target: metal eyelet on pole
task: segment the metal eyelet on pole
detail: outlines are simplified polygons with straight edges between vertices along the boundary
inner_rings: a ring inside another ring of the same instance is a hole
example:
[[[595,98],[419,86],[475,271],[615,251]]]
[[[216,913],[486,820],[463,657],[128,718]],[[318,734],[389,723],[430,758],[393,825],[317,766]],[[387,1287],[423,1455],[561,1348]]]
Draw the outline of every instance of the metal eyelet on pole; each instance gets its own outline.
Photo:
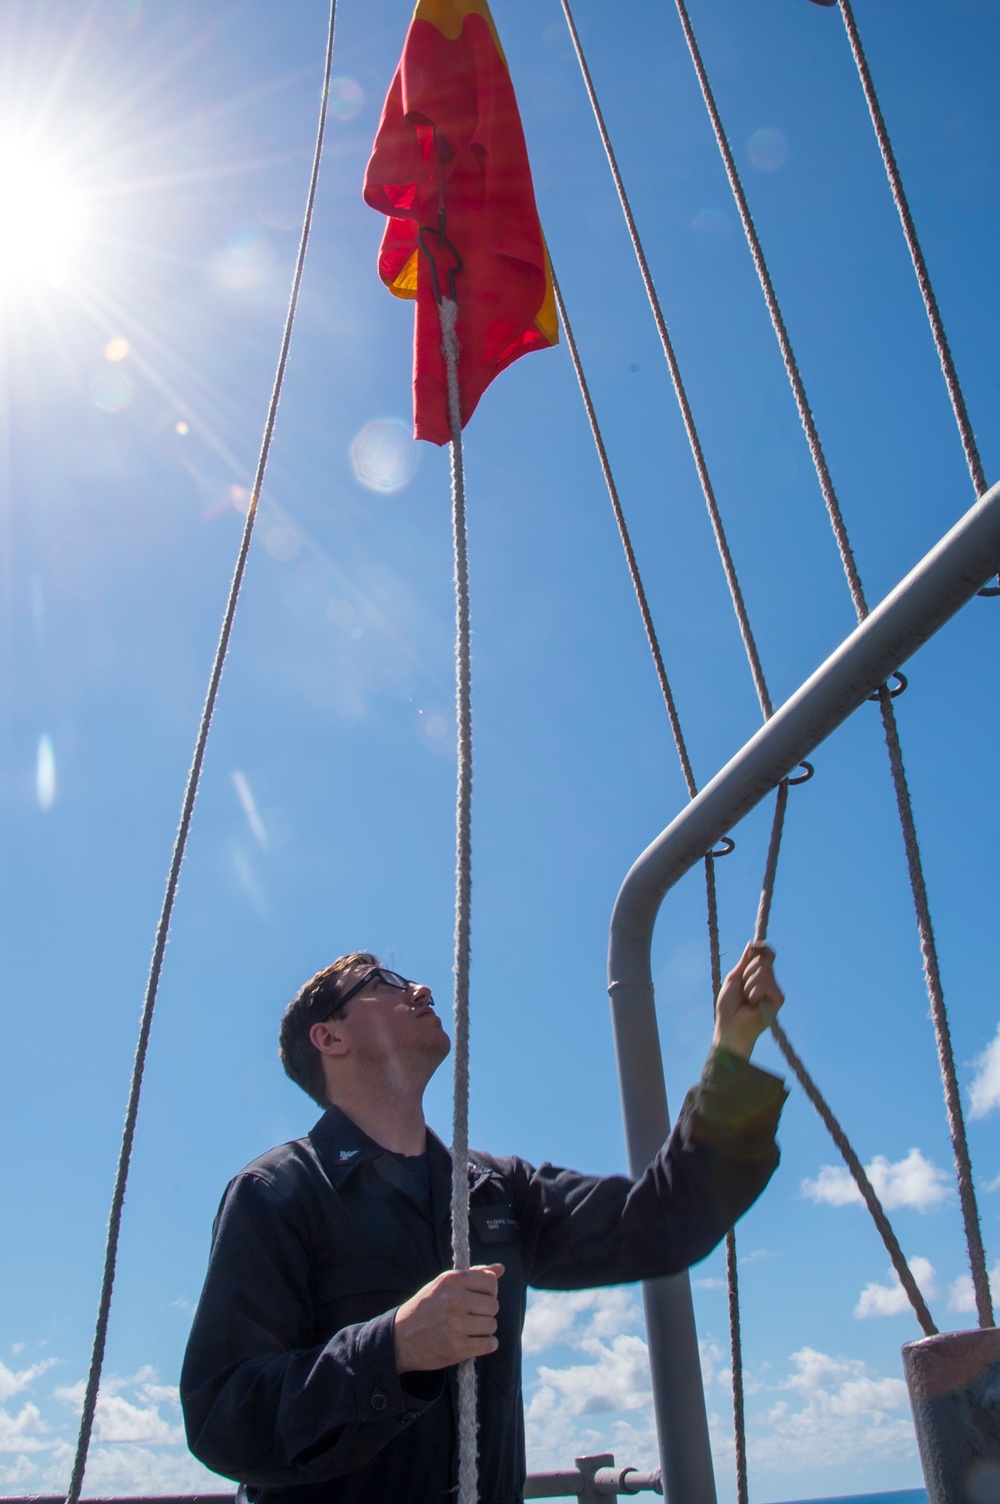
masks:
[[[735,847],[735,842],[728,835],[721,838],[718,846],[712,849],[708,854],[714,858],[720,858],[731,854]]]
[[[804,759],[799,765],[803,769],[802,773],[794,777],[789,777],[786,781],[789,786],[800,785],[805,783],[811,780],[815,773],[814,764]]]
[[[895,687],[888,688],[889,699],[895,699],[908,688],[908,680],[906,676],[897,670],[889,677],[896,681]],[[881,696],[881,689],[868,696],[869,700],[877,703]],[[885,681],[887,687],[889,681]]]

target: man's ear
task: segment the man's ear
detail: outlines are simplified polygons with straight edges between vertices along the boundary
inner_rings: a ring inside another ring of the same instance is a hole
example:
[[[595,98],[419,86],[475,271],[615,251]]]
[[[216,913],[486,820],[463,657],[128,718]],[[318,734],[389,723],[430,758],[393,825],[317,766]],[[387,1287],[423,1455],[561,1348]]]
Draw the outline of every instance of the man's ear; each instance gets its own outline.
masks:
[[[309,1039],[320,1054],[333,1058],[342,1057],[348,1053],[349,1048],[342,1029],[342,1022],[334,1017],[310,1026]]]

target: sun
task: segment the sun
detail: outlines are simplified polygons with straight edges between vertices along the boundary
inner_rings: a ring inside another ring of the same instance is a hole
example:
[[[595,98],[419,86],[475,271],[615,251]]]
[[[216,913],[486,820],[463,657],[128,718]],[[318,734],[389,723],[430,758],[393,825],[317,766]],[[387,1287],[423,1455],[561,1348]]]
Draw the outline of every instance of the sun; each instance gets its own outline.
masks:
[[[55,285],[65,282],[75,256],[88,235],[89,215],[82,196],[62,172],[56,159],[47,157],[17,139],[0,139],[0,290],[21,282],[41,279]]]

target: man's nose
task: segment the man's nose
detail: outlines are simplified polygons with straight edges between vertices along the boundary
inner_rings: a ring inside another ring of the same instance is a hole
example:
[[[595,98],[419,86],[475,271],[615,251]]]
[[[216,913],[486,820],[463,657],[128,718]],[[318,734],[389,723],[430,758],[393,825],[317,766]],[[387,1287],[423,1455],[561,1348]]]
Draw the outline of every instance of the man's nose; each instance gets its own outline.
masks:
[[[433,1006],[433,998],[430,987],[424,984],[411,984],[410,1000],[411,1006],[422,1006],[426,1004]]]

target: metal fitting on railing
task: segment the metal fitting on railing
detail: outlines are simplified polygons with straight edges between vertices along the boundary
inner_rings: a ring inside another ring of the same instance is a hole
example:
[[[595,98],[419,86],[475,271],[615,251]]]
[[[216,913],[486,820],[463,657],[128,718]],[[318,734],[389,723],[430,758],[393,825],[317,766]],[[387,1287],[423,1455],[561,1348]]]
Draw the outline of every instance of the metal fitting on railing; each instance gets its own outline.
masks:
[[[524,1495],[525,1499],[539,1499],[560,1497],[576,1497],[584,1504],[602,1504],[602,1500],[649,1491],[662,1495],[663,1491],[660,1471],[640,1472],[632,1466],[616,1467],[613,1454],[601,1454],[593,1456],[577,1458],[575,1470],[533,1474],[527,1478]]]

